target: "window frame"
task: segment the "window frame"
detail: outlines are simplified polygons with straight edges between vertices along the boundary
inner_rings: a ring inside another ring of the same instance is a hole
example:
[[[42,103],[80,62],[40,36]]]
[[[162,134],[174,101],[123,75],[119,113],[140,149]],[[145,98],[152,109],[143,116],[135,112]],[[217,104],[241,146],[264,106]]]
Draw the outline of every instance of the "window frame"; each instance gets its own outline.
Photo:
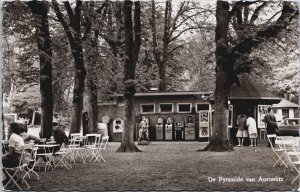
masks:
[[[159,103],[158,106],[159,111],[157,112],[162,113],[174,113],[174,103]],[[171,105],[172,106],[172,110],[170,111],[168,111],[164,112],[166,111],[161,111],[161,105]]]
[[[289,118],[289,108],[282,108],[282,116],[285,118]],[[286,114],[287,111],[287,116],[284,115],[284,110]]]
[[[201,110],[204,111],[210,111],[211,109],[210,104],[208,103],[195,103],[196,113],[199,113],[201,111],[199,110],[198,109],[198,105],[208,105],[208,109],[206,110]]]
[[[192,109],[192,103],[177,103],[177,113],[191,113]],[[190,110],[188,111],[179,111],[179,105],[189,105],[190,106]]]
[[[144,104],[140,104],[140,114],[155,114],[155,103],[142,103]],[[143,106],[145,106],[146,105],[152,105],[153,107],[153,112],[143,112]]]

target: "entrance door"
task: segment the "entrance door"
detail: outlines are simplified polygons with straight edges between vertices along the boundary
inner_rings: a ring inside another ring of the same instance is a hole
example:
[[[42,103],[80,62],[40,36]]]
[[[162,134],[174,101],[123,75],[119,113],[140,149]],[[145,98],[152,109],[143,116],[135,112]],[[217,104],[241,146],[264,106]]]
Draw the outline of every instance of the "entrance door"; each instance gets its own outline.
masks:
[[[254,119],[255,117],[255,104],[250,101],[242,101],[234,103],[234,109],[233,124],[233,129],[230,130],[230,139],[234,145],[239,143],[238,142],[236,137],[237,129],[237,119],[238,115],[243,114],[244,114],[247,116],[251,115]],[[247,138],[244,143],[246,145],[250,144],[250,140]]]

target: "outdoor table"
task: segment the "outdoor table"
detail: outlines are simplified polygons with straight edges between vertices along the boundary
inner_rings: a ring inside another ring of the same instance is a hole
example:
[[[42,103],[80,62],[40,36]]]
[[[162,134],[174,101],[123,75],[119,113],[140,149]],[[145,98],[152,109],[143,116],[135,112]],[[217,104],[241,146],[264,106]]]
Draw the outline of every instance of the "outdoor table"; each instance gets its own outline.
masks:
[[[40,149],[44,149],[44,152],[42,153],[37,153],[37,158],[41,157],[45,157],[44,161],[45,160],[46,160],[45,171],[46,172],[48,166],[52,168],[53,171],[52,163],[53,165],[53,156],[54,148],[60,146],[59,144],[38,144],[33,146],[39,148],[36,150]],[[38,159],[37,160],[38,162]]]

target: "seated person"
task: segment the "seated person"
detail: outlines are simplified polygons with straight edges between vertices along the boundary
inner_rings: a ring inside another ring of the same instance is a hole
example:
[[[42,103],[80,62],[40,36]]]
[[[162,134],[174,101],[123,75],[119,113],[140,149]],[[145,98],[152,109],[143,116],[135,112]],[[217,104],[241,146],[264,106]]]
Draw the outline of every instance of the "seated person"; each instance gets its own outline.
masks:
[[[9,168],[18,166],[20,161],[21,155],[24,149],[24,142],[20,134],[21,133],[19,127],[17,123],[11,123],[9,129],[9,130],[12,134],[10,136],[8,145],[9,149],[8,153],[4,154],[2,157],[3,168],[4,167],[5,167]]]
[[[27,144],[31,142],[31,140],[34,140],[34,143],[39,143],[43,141],[39,138],[35,136],[28,133],[28,131],[27,124],[19,124],[19,125],[21,132],[20,136],[21,136],[24,141],[25,144]]]
[[[54,151],[55,152],[59,150],[62,145],[63,144],[67,144],[69,140],[69,139],[66,134],[62,126],[58,123],[54,123],[53,130],[53,134],[55,142],[61,146],[55,148]]]

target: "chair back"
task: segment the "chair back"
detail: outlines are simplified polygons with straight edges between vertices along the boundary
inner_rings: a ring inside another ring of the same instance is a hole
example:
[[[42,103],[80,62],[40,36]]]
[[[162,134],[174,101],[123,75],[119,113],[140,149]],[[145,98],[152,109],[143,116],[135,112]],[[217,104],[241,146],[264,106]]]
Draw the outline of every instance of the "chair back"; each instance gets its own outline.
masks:
[[[79,146],[82,141],[83,141],[84,137],[80,135],[82,134],[80,133],[72,133],[71,132],[70,137],[71,135],[70,146]]]
[[[106,149],[107,144],[109,139],[109,136],[103,136],[102,139],[100,146],[101,149]]]
[[[271,140],[271,138],[275,138],[275,140],[277,136],[275,135],[277,134],[268,134],[267,137],[270,145],[273,151],[275,150]]]
[[[85,135],[84,146],[96,147],[98,142],[98,134],[87,134]]]

